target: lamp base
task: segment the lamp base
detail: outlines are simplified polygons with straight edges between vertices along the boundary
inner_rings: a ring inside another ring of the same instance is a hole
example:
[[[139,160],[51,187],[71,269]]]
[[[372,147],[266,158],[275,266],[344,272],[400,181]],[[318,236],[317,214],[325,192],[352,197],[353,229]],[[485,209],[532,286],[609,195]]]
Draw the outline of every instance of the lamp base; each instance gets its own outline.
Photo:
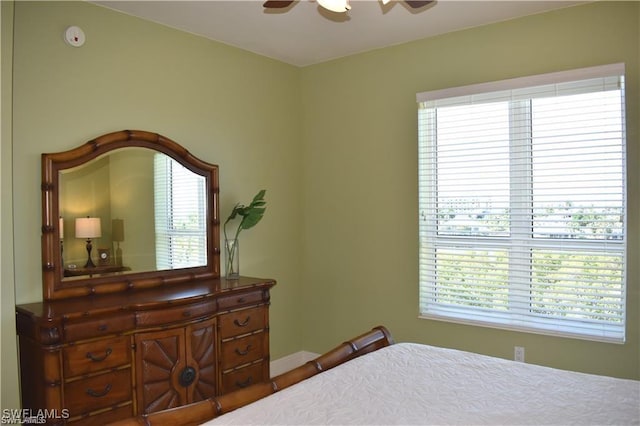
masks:
[[[88,255],[88,259],[85,265],[84,264],[84,268],[93,268],[96,266],[95,265],[92,261],[91,256],[92,246],[91,239],[87,239],[86,248]]]

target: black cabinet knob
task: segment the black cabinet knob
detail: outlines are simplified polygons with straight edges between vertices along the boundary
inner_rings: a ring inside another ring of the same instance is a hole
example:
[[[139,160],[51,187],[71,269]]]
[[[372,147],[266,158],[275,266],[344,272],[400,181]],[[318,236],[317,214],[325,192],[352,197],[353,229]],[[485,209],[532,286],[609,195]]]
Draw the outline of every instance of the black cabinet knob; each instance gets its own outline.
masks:
[[[185,367],[180,374],[179,381],[180,385],[184,387],[187,387],[193,383],[196,377],[196,370],[192,367]]]

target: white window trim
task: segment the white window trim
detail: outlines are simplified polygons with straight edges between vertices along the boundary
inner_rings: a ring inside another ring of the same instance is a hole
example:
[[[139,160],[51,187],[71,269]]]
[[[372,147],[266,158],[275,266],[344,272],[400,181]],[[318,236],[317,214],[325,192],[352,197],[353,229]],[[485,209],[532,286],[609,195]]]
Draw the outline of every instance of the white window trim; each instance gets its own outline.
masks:
[[[550,90],[557,94],[569,93],[576,87],[573,82],[586,79],[607,77],[613,75],[624,75],[625,68],[623,63],[613,64],[544,74],[452,88],[423,92],[416,95],[417,101],[438,105],[454,105],[460,103],[474,103],[474,100],[485,101],[485,92],[510,91],[507,100],[518,99],[518,91],[523,88],[524,97],[529,98],[536,97],[536,94],[527,93],[526,87],[535,86],[550,86],[543,89],[543,93]],[[517,324],[512,314],[503,315],[498,312],[489,315],[492,321],[484,321],[469,317],[465,318],[464,309],[447,308],[441,309],[436,307],[428,313],[420,313],[419,318],[518,331],[522,331],[539,334],[578,338],[584,340],[599,341],[623,344],[625,339],[611,338],[605,329],[602,333],[584,334],[571,332],[560,327],[551,320],[540,319],[540,329]],[[429,171],[430,176],[421,175],[427,185],[433,188],[436,183],[435,171]],[[623,241],[618,243],[622,245],[626,254],[627,235],[627,228],[625,224],[625,233]],[[428,241],[435,241],[435,235],[426,234]],[[626,305],[626,284],[622,304]],[[623,282],[626,282],[626,266],[623,271]],[[623,322],[626,329],[626,306]],[[431,151],[426,155],[435,156],[435,152]],[[428,111],[420,110],[421,114],[428,114]],[[588,246],[589,242],[583,242],[584,246]],[[422,207],[419,214],[424,215]],[[626,187],[626,169],[624,178]],[[437,237],[442,242],[443,236]],[[625,212],[627,201],[625,196]],[[586,327],[600,328],[589,325]],[[605,324],[602,328],[608,328]],[[513,300],[509,299],[510,305]]]
[[[417,102],[424,102],[436,99],[452,98],[462,96],[477,95],[489,92],[494,92],[511,90],[515,90],[523,87],[532,86],[555,85],[580,80],[593,78],[604,77],[614,74],[624,74],[625,70],[625,63],[617,63],[599,66],[556,72],[496,81],[422,92],[416,95]]]

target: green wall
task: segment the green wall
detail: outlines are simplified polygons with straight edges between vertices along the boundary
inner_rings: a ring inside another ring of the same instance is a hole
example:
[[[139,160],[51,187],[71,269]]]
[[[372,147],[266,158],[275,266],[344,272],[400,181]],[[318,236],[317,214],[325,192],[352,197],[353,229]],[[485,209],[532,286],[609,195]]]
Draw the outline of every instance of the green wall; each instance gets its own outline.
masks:
[[[1,350],[13,356],[2,361],[2,408],[18,408],[15,350],[15,325],[8,322],[5,334],[5,317],[13,321],[13,305],[41,300],[40,233],[41,222],[40,153],[68,150],[104,133],[125,129],[137,129],[157,132],[179,142],[196,156],[220,166],[220,215],[225,218],[237,202],[247,203],[262,188],[267,190],[268,209],[262,223],[242,235],[241,270],[244,275],[274,277],[279,281],[272,294],[271,338],[273,359],[301,350],[301,325],[299,304],[290,302],[301,300],[302,257],[299,253],[302,221],[299,210],[302,195],[300,125],[295,118],[300,105],[299,69],[287,64],[83,2],[14,2],[15,18],[4,14],[6,1],[2,1],[3,19],[13,26],[13,35],[3,27],[2,65],[11,70],[11,52],[5,52],[5,40],[13,50],[13,97],[2,95],[3,103],[11,106],[12,118],[3,114],[2,171],[2,248],[12,251],[15,274],[5,274],[7,255],[3,256],[2,271],[3,334]],[[83,48],[72,48],[64,43],[62,34],[70,24],[81,26],[87,36]],[[5,164],[13,167],[11,192],[5,195]],[[12,139],[5,140],[5,119],[13,128]],[[5,228],[5,212],[13,213],[13,222]],[[12,244],[5,244],[5,236],[17,235]],[[13,208],[4,201],[13,199]]]
[[[302,68],[298,68],[205,39],[82,2],[2,2],[2,102],[1,183],[2,349],[2,408],[15,408],[18,403],[13,305],[41,299],[40,244],[40,153],[67,150],[103,133],[130,128],[155,131],[179,142],[197,156],[221,166],[221,215],[224,219],[236,202],[248,202],[258,189],[267,188],[268,212],[260,225],[242,235],[241,273],[278,279],[272,295],[271,331],[273,359],[301,350],[324,351],[342,340],[380,323],[388,326],[398,340],[430,343],[512,358],[514,345],[525,346],[527,361],[590,372],[640,378],[640,290],[639,286],[640,180],[636,166],[640,161],[639,112],[640,3],[609,2],[586,5],[458,32]],[[615,62],[627,63],[629,202],[628,340],[623,346],[510,332],[417,319],[417,128],[415,94],[420,91]],[[78,50],[63,43],[63,30],[72,24],[83,27],[88,41]]]
[[[19,396],[17,390],[17,358],[15,338],[15,299],[13,273],[13,208],[12,201],[12,146],[11,142],[12,132],[12,64],[13,2],[0,1],[0,145],[0,196],[2,200],[0,204],[0,408],[19,408]]]
[[[632,2],[607,2],[580,6],[453,33],[349,57],[302,69],[304,196],[305,309],[305,349],[319,352],[346,337],[380,323],[389,327],[396,339],[464,349],[512,359],[514,346],[525,346],[527,362],[597,373],[640,378],[640,291],[639,272],[640,198],[639,100],[640,4]],[[627,344],[621,345],[589,342],[418,319],[417,117],[416,92],[617,62],[625,62],[627,79],[629,215],[628,325]]]

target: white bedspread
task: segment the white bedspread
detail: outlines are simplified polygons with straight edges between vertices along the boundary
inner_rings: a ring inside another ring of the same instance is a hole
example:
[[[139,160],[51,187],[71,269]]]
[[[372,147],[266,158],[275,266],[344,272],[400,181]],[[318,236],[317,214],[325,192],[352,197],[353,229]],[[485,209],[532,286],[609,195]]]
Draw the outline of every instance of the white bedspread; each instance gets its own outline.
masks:
[[[499,359],[465,352],[416,344],[399,343],[358,358],[242,408],[210,421],[207,425],[407,425],[411,424],[504,425],[530,424],[535,425],[605,425],[640,425],[640,382],[571,372]]]

